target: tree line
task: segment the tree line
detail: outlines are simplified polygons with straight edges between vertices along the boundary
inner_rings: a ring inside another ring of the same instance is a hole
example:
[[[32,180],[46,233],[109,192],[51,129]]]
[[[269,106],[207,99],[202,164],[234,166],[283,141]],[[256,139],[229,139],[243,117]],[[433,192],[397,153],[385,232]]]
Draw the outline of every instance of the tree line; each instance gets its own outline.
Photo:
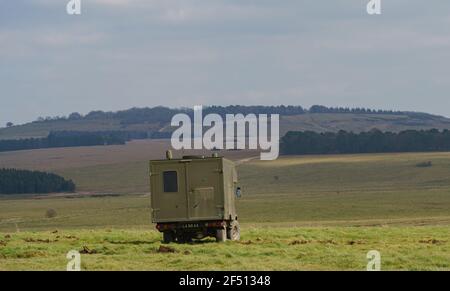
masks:
[[[309,108],[308,113],[338,113],[343,114],[347,113],[360,114],[374,114],[407,115],[419,115],[430,116],[426,113],[412,112],[402,111],[388,110],[384,110],[378,109],[378,110],[366,108],[362,108],[356,107],[358,108],[340,107],[330,107],[319,105],[314,105]]]
[[[68,147],[86,146],[105,145],[118,145],[125,144],[128,139],[127,134],[112,132],[90,132],[68,131],[58,131],[56,132],[51,132],[46,138],[32,138],[12,140],[0,140],[0,152],[22,150],[47,148]]]
[[[13,169],[0,169],[0,194],[31,194],[71,192],[75,191],[76,187],[73,181],[64,179],[64,178],[55,174],[43,172]]]
[[[44,138],[32,138],[8,140],[0,140],[0,152],[11,151],[36,149],[66,147],[92,146],[107,145],[122,145],[131,140],[140,139],[163,139],[171,137],[171,132],[141,131],[97,131],[93,132],[79,131],[54,131]]]
[[[426,130],[408,130],[397,133],[389,132],[383,132],[377,129],[367,132],[355,133],[346,131],[319,133],[310,131],[298,132],[288,132],[280,141],[280,153],[287,155],[323,154],[371,153],[411,152],[450,151],[450,131],[446,130],[440,131],[436,129]]]

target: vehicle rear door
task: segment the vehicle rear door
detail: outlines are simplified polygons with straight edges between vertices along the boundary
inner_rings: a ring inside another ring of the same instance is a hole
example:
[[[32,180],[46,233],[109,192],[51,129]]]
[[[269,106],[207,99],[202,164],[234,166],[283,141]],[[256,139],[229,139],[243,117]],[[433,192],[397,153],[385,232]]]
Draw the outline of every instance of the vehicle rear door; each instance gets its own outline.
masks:
[[[151,173],[152,193],[152,205],[154,222],[174,222],[186,220],[188,219],[188,213],[186,183],[186,169],[184,163],[173,163],[171,164],[154,164],[151,168]]]
[[[219,195],[220,187],[220,173],[219,162],[220,160],[209,159],[207,160],[196,160],[186,163],[188,203],[188,217],[192,220],[207,220],[222,219],[224,210],[223,205],[223,195]]]

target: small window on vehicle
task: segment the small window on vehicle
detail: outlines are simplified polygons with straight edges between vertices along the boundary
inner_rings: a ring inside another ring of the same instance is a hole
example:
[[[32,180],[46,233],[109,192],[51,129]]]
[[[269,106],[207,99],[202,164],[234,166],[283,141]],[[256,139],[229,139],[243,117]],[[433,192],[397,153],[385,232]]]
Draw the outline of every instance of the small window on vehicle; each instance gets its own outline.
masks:
[[[178,187],[177,172],[175,171],[165,171],[164,173],[163,171],[163,176],[164,192],[169,193],[179,192],[178,191]]]

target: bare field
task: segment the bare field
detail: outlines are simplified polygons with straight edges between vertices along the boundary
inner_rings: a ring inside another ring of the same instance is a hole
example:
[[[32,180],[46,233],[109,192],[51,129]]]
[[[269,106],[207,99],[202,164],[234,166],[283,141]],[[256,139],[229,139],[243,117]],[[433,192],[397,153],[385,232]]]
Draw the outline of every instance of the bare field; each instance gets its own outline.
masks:
[[[62,148],[42,149],[0,153],[0,167],[42,170],[49,170],[86,167],[93,166],[147,161],[153,159],[160,159],[165,158],[165,151],[170,148],[170,139],[162,139],[160,140],[137,140],[129,142],[125,145],[103,146],[84,147]],[[260,155],[259,152],[250,150],[234,151],[223,150],[217,152],[221,155],[233,160],[237,160]],[[212,154],[210,152],[199,150],[187,150],[185,151],[173,151],[174,157],[180,157],[186,155]]]

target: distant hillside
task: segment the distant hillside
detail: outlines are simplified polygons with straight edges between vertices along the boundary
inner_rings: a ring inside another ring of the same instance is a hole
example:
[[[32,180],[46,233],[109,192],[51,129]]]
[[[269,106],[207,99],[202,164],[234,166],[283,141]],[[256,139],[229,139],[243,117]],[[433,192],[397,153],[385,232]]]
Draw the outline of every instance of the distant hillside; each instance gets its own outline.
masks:
[[[204,109],[204,114],[217,113],[221,115],[243,113],[243,114],[254,113],[280,114],[280,126],[281,134],[291,131],[335,132],[341,130],[357,132],[369,131],[375,128],[385,131],[397,132],[410,129],[450,129],[450,119],[440,116],[424,113],[366,109],[362,108],[332,108],[316,105],[308,109],[298,106],[212,106]],[[192,115],[192,109],[175,109],[163,107],[155,107],[153,108],[136,108],[115,112],[93,111],[84,116],[75,112],[68,117],[40,118],[34,122],[0,129],[0,139],[16,139],[46,137],[51,131],[129,131],[146,133],[149,137],[168,136],[163,133],[171,132],[170,121],[174,114],[183,112]]]

